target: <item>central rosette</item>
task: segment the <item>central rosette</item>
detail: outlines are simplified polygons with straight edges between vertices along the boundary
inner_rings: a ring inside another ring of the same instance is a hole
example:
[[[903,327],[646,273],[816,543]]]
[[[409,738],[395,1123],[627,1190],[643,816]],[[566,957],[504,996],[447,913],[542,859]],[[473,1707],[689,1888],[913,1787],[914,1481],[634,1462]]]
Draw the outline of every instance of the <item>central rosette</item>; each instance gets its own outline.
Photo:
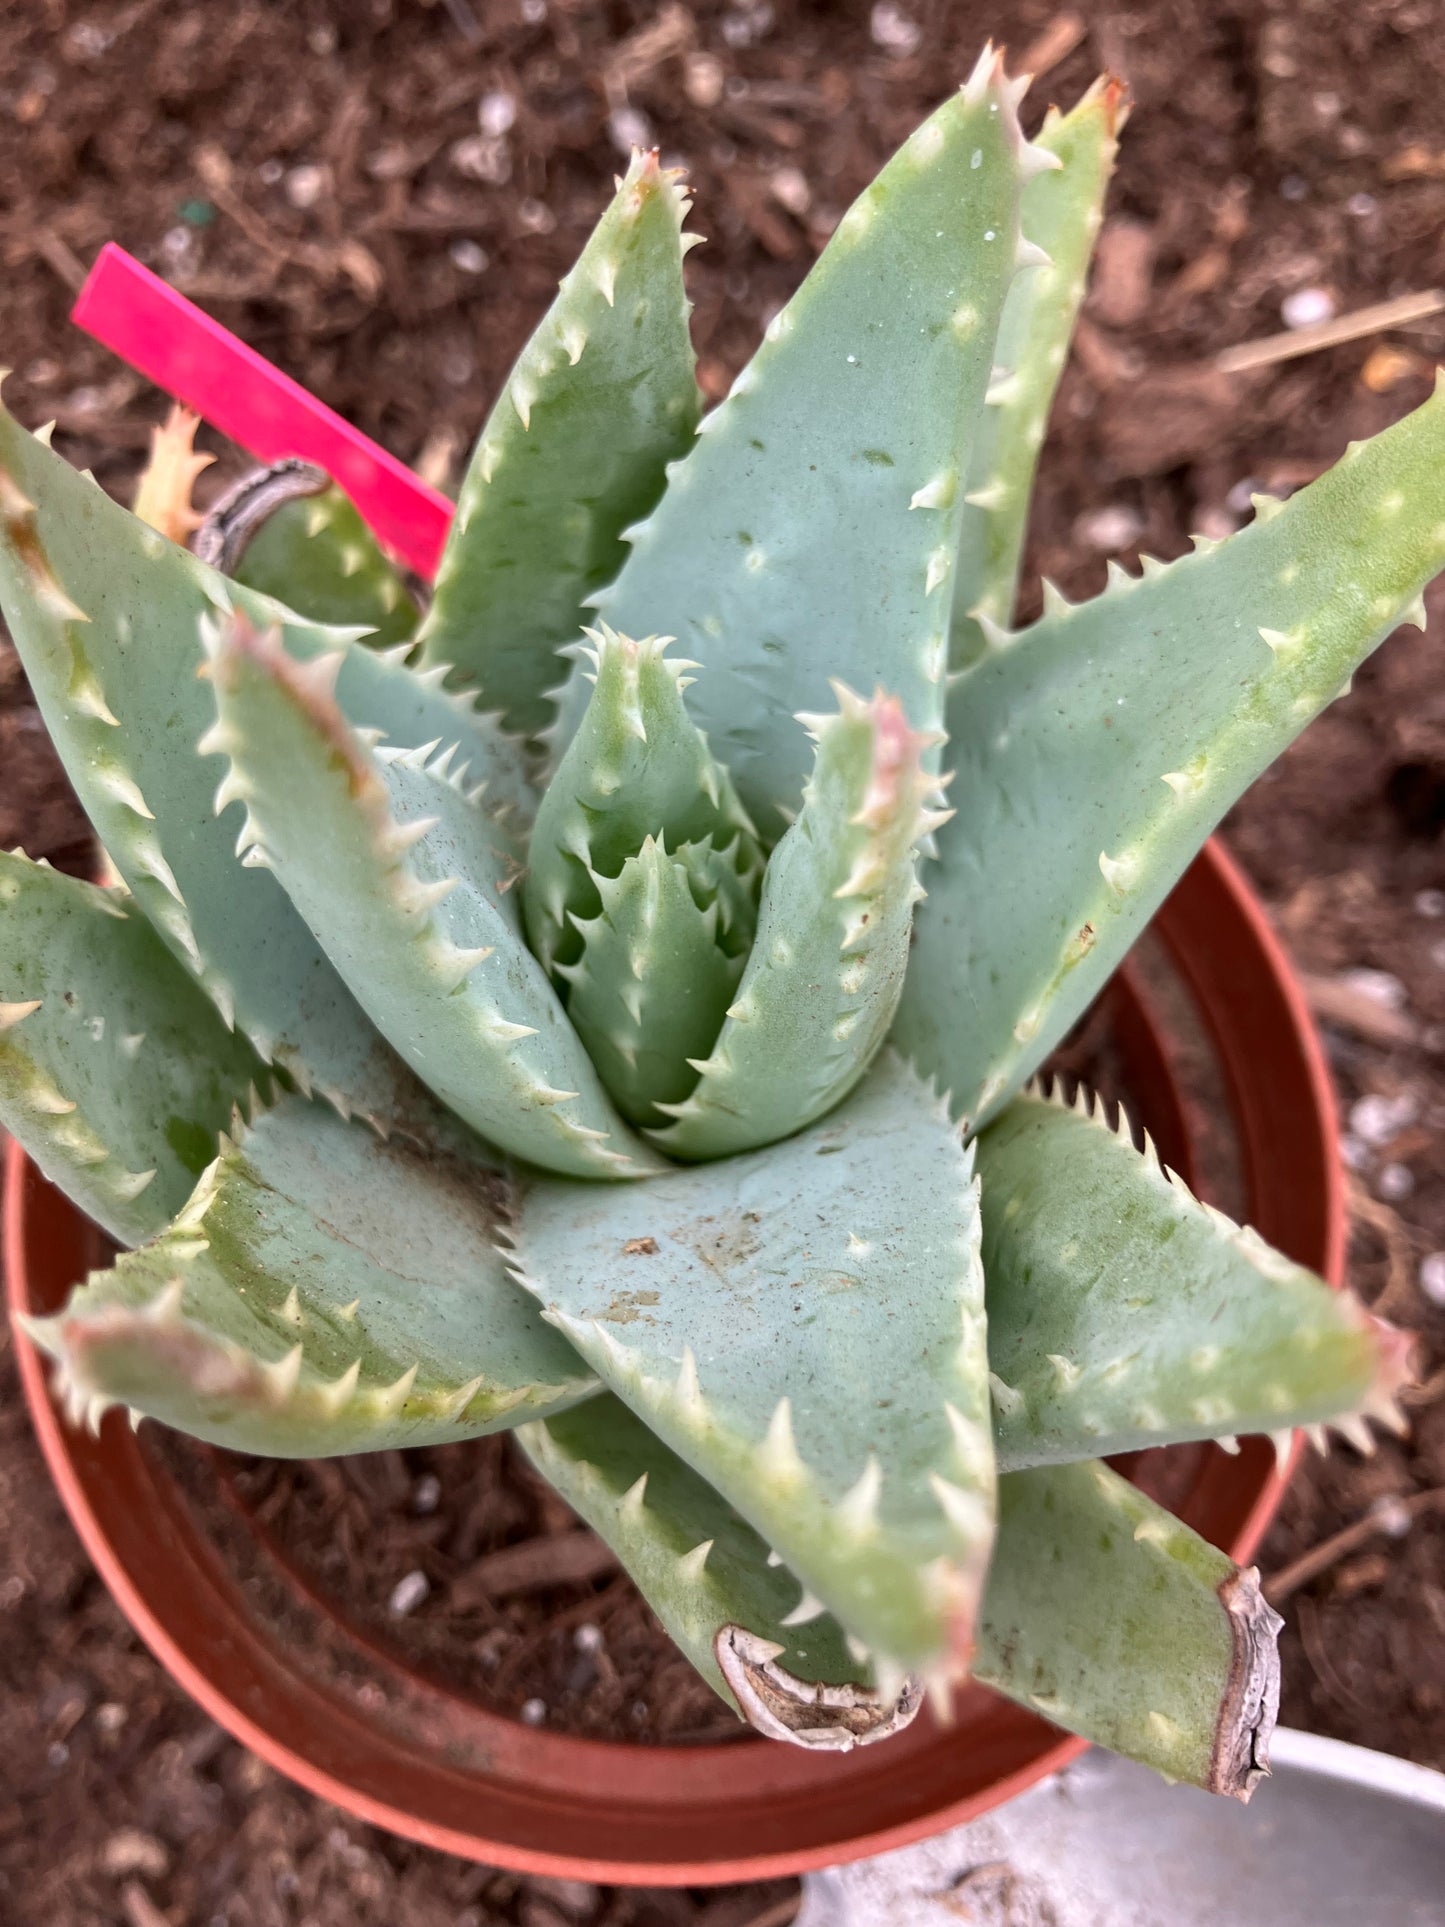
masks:
[[[730,776],[688,713],[685,693],[694,664],[666,657],[667,638],[631,641],[604,627],[591,635],[592,693],[581,723],[542,798],[530,845],[524,897],[528,941],[557,984],[570,1018],[618,1109],[675,1157],[705,1159],[771,1142],[822,1116],[858,1081],[887,1033],[904,980],[915,886],[915,844],[940,817],[928,807],[938,791],[919,763],[928,740],[909,730],[898,702],[880,693],[868,704],[838,684],[839,713],[800,719],[816,740],[815,764],[799,813],[768,858]]]

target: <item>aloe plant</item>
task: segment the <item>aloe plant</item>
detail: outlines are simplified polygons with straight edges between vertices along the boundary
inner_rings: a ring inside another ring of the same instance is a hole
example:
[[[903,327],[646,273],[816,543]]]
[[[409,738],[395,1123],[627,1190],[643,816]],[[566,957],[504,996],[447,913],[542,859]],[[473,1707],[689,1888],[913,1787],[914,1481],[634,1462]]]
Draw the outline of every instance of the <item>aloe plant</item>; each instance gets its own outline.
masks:
[[[0,858],[0,1116],[45,1171],[129,1249],[31,1330],[78,1417],[120,1405],[228,1446],[307,1456],[470,1437],[503,1428],[609,1543],[697,1669],[764,1734],[822,1748],[880,1741],[971,1672],[1057,1722],[1185,1779],[1245,1798],[1263,1768],[1277,1692],[1276,1626],[1256,1581],[1099,1462],[1121,1449],[1333,1423],[1363,1447],[1367,1417],[1396,1425],[1410,1341],[1191,1195],[1123,1119],[1038,1081],[1045,1062],[1228,806],[1420,600],[1445,558],[1445,399],[1435,398],[1236,534],[1073,606],[1049,588],[1041,621],[1009,628],[1030,486],[1114,152],[1120,90],[1104,82],[1027,142],[999,59],[991,52],[867,189],[719,407],[700,413],[683,294],[686,201],[676,178],[638,155],[483,427],[426,611],[334,487],[294,468],[240,491],[185,549],[135,518],[0,412],[0,598],[42,711],[121,884],[105,890]],[[190,526],[172,450],[167,526]]]

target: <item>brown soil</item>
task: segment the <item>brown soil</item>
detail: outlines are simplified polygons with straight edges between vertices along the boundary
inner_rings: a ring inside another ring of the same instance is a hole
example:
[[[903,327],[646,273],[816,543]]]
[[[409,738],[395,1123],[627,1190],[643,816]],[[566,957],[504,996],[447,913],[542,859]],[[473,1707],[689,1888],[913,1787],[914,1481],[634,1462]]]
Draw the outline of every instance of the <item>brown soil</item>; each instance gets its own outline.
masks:
[[[499,380],[585,234],[636,115],[694,177],[706,247],[689,258],[704,381],[717,394],[870,172],[1000,23],[983,5],[910,0],[879,15],[898,47],[876,45],[865,5],[589,6],[573,0],[202,8],[179,0],[41,0],[0,16],[0,347],[17,368],[5,396],[24,421],[58,418],[57,446],[124,491],[161,405],[154,393],[64,323],[74,283],[103,240],[116,237],[401,456],[453,474]],[[1136,100],[1080,348],[1062,390],[1039,495],[1031,562],[1075,595],[1101,586],[1105,554],[1179,553],[1191,528],[1218,534],[1247,515],[1247,486],[1291,487],[1422,398],[1445,339],[1440,320],[1228,380],[1209,364],[1218,348],[1276,330],[1289,293],[1324,288],[1340,309],[1445,283],[1445,160],[1436,123],[1445,59],[1439,0],[1363,0],[1352,8],[1144,1],[1129,11],[1081,4],[1081,40],[1035,91],[1069,100],[1105,62],[1128,78]],[[1358,1522],[1360,1529],[1288,1602],[1285,1718],[1444,1767],[1445,1310],[1421,1294],[1421,1259],[1445,1250],[1445,903],[1445,706],[1435,647],[1404,631],[1229,821],[1228,836],[1269,900],[1316,997],[1352,1131],[1358,1206],[1351,1276],[1364,1295],[1427,1337],[1412,1438],[1363,1461],[1345,1446],[1303,1468],[1260,1562],[1273,1575]],[[22,1927],[191,1927],[689,1923],[728,1927],[782,1917],[788,1886],[703,1895],[625,1893],[516,1880],[403,1845],[341,1817],[283,1783],[204,1720],[132,1639],[70,1535],[32,1447],[7,1360],[0,1437],[0,1915]],[[432,1590],[411,1618],[421,1634],[473,1578],[468,1631],[480,1663],[496,1625],[541,1625],[527,1601],[562,1610],[561,1639],[541,1638],[553,1705],[587,1694],[576,1627],[597,1624],[608,1656],[642,1635],[625,1587],[606,1577],[538,1593],[502,1593],[473,1579],[488,1554],[558,1520],[535,1487],[510,1520],[417,1506],[420,1458],[327,1471],[248,1471],[256,1503],[299,1505],[335,1558],[359,1504],[392,1518],[389,1578],[424,1571]],[[0,644],[0,842],[83,865],[86,839],[8,651]],[[1071,30],[1050,0],[1017,0],[1007,17],[1014,47]],[[478,102],[505,94],[518,104],[509,130],[479,132]],[[692,1717],[678,1679],[655,1696]]]
[[[747,1730],[681,1656],[602,1543],[585,1528],[505,1437],[449,1446],[311,1462],[273,1461],[215,1452],[152,1427],[146,1448],[160,1453],[255,1598],[256,1537],[268,1547],[264,1576],[291,1575],[307,1597],[323,1600],[356,1631],[362,1652],[379,1645],[429,1677],[549,1731],[673,1745],[746,1738]],[[322,1639],[315,1663],[330,1674],[355,1673],[358,1642]],[[257,1604],[270,1623],[285,1625],[291,1587],[267,1585]]]

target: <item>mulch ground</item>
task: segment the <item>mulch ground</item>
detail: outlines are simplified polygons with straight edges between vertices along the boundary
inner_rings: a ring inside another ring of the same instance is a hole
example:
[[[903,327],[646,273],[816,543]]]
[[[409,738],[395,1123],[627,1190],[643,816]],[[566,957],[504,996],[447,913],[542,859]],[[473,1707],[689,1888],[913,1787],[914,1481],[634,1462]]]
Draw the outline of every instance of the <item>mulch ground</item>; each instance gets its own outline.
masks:
[[[596,6],[577,0],[394,0],[205,8],[176,0],[38,1],[0,14],[0,347],[15,369],[5,399],[31,425],[54,416],[57,446],[120,493],[136,471],[160,398],[64,322],[75,285],[102,242],[115,237],[401,456],[452,480],[501,378],[580,244],[630,141],[646,139],[691,169],[706,246],[688,258],[703,381],[717,396],[878,163],[998,30],[1027,64],[1052,63],[1033,98],[1071,100],[1103,64],[1126,77],[1136,101],[1078,349],[1060,395],[1040,489],[1023,610],[1032,613],[1039,570],[1076,595],[1101,587],[1106,557],[1181,553],[1191,529],[1219,535],[1247,517],[1249,488],[1288,490],[1422,399],[1445,340],[1440,318],[1234,378],[1212,358],[1324,298],[1338,311],[1445,284],[1445,163],[1436,110],[1445,82],[1445,17],[1437,0],[1363,0],[1349,8],[1143,0],[1128,11],[1019,1],[1003,16],[971,3]],[[1273,909],[1320,1015],[1345,1108],[1356,1215],[1351,1278],[1364,1297],[1426,1337],[1412,1436],[1363,1459],[1343,1445],[1302,1468],[1260,1562],[1287,1590],[1286,1719],[1445,1768],[1445,1045],[1445,694],[1436,642],[1404,630],[1231,817],[1225,832]],[[3,1350],[0,1354],[0,1916],[19,1927],[566,1927],[755,1927],[787,1918],[792,1888],[654,1895],[517,1880],[399,1844],[285,1785],[205,1720],[141,1650],[92,1574],[44,1479]],[[83,866],[86,838],[8,648],[0,641],[0,843]]]

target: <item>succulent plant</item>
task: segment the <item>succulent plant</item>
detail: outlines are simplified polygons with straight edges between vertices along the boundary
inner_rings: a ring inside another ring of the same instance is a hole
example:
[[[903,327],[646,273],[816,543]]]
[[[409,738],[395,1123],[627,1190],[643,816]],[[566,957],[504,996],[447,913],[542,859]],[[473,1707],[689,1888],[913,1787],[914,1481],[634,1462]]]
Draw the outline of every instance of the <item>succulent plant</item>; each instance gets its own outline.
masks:
[[[1179,1777],[1244,1797],[1262,1770],[1277,1689],[1274,1616],[1257,1582],[1100,1461],[1120,1450],[1333,1422],[1363,1445],[1367,1415],[1395,1424],[1409,1341],[1191,1195],[1124,1119],[1038,1075],[1221,815],[1420,599],[1445,557],[1445,399],[1435,398],[1239,532],[1073,606],[1047,585],[1042,619],[1009,629],[1031,482],[1123,116],[1112,82],[1023,139],[1013,83],[992,51],[860,198],[723,403],[702,415],[688,338],[683,189],[653,156],[637,156],[482,429],[425,611],[337,490],[295,465],[232,496],[187,549],[128,512],[0,413],[0,599],[48,725],[123,887],[99,888],[0,857],[0,1116],[25,1147],[127,1250],[31,1330],[79,1419],[119,1404],[225,1446],[304,1456],[469,1438],[504,1428],[613,1548],[689,1659],[761,1732],[822,1748],[880,1740],[970,1672],[1057,1722]],[[145,500],[183,536],[193,467],[173,445]]]

